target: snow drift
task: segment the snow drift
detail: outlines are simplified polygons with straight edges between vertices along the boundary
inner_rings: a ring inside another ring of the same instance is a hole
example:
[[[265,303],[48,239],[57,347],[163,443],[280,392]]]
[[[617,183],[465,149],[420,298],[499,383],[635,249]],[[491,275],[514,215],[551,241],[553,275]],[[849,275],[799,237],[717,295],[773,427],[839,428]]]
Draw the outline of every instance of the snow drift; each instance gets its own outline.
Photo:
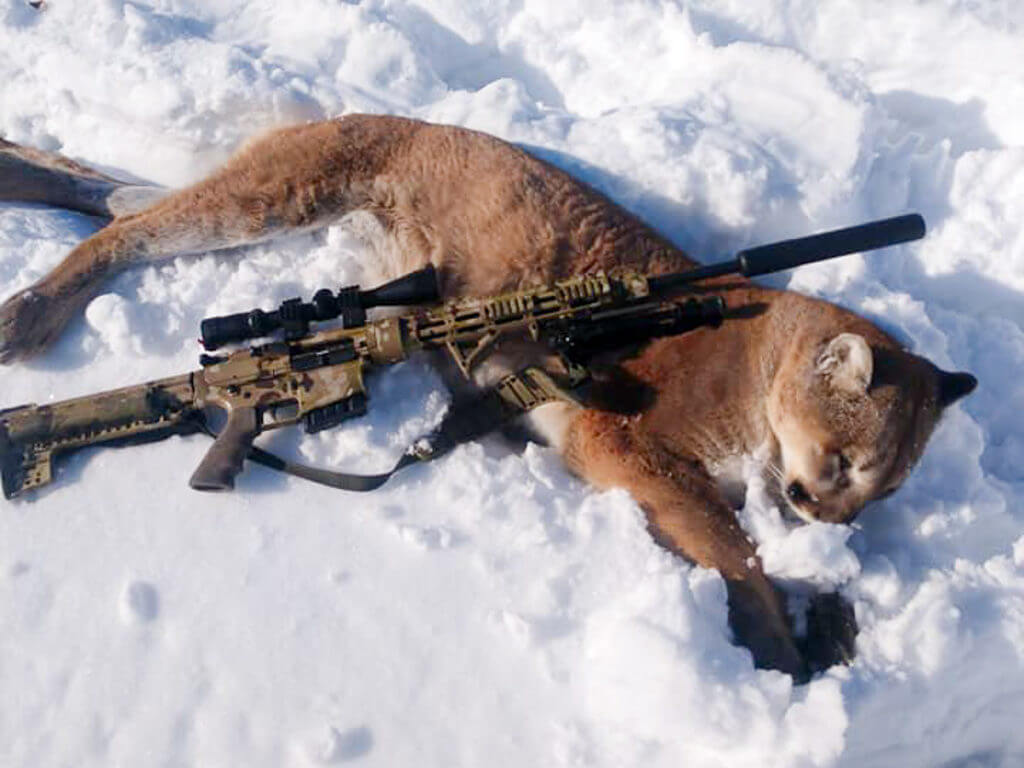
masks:
[[[856,662],[797,688],[782,674],[753,670],[748,651],[731,645],[721,578],[675,559],[652,543],[635,504],[624,493],[596,493],[566,474],[553,454],[534,445],[519,454],[497,440],[469,445],[370,496],[346,495],[249,469],[234,495],[210,497],[187,490],[186,479],[208,445],[199,436],[120,451],[87,451],[65,462],[57,484],[32,500],[0,509],[0,763],[7,765],[374,765],[1003,766],[1024,762],[1024,430],[1024,74],[1024,11],[1015,3],[672,0],[520,2],[273,0],[49,0],[42,11],[12,0],[0,12],[0,131],[10,140],[60,151],[125,176],[181,185],[209,170],[250,134],[285,123],[356,111],[391,112],[485,130],[522,144],[597,186],[705,261],[750,245],[914,210],[924,213],[931,234],[920,243],[804,268],[771,281],[855,308],[945,368],[971,370],[982,384],[946,417],[916,471],[900,492],[866,512],[855,527],[786,526],[755,481],[742,514],[773,574],[795,584],[840,587],[855,604],[861,628]],[[62,398],[191,369],[198,320],[361,279],[359,246],[338,229],[254,250],[243,263],[229,254],[178,260],[127,273],[112,283],[48,356],[2,371],[0,407]],[[373,413],[359,423],[313,437],[275,435],[273,448],[318,463],[368,470],[386,466],[404,445],[440,417],[448,397],[424,361],[413,361],[372,379]],[[6,295],[38,279],[97,223],[66,211],[0,205],[0,293]]]

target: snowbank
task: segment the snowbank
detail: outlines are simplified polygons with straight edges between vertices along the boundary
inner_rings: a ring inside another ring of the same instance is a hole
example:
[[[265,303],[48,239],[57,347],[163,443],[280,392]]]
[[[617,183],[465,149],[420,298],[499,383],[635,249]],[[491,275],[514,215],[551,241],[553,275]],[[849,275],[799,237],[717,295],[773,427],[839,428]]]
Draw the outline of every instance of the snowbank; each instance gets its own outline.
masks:
[[[522,143],[609,193],[695,254],[709,259],[740,247],[911,210],[922,211],[931,229],[924,242],[802,269],[773,281],[862,311],[943,367],[971,370],[982,381],[978,391],[948,414],[916,472],[899,493],[865,513],[855,527],[787,527],[754,482],[743,515],[772,573],[795,584],[839,586],[855,604],[861,628],[856,663],[795,689],[783,674],[753,670],[748,652],[730,644],[721,579],[674,559],[651,543],[636,505],[623,493],[597,494],[567,475],[550,452],[532,445],[520,456],[496,440],[468,446],[373,495],[357,497],[303,485],[252,467],[233,496],[196,495],[184,483],[207,446],[198,436],[122,451],[90,451],[65,462],[58,483],[28,503],[2,505],[0,528],[0,763],[7,765],[368,765],[1009,766],[1024,761],[1024,479],[1024,75],[1024,13],[1018,3],[736,0],[521,3],[273,0],[48,0],[44,13],[13,0],[0,11],[0,130],[8,139],[60,151],[122,174],[178,185],[205,173],[250,134],[280,124],[353,111],[390,112],[467,125]],[[140,269],[116,279],[48,356],[2,371],[2,406],[61,398],[191,369],[198,320],[361,279],[359,246],[339,230],[255,250],[245,262],[213,255]],[[359,424],[311,437],[276,435],[272,447],[312,461],[366,470],[386,466],[409,440],[439,418],[447,402],[441,383],[421,360],[373,379],[374,412]],[[85,217],[23,204],[0,207],[0,294],[37,280],[96,225]]]

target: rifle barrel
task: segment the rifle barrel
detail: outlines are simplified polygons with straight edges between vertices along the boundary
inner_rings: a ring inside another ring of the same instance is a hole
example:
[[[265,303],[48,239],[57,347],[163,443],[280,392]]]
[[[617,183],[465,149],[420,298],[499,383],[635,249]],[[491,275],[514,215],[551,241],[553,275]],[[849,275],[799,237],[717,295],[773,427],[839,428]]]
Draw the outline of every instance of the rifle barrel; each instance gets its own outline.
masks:
[[[651,278],[647,283],[654,294],[672,290],[697,281],[730,274],[739,274],[752,277],[849,254],[871,250],[919,239],[925,235],[925,223],[922,217],[915,213],[751,248],[739,252],[736,258],[698,268],[690,271]]]

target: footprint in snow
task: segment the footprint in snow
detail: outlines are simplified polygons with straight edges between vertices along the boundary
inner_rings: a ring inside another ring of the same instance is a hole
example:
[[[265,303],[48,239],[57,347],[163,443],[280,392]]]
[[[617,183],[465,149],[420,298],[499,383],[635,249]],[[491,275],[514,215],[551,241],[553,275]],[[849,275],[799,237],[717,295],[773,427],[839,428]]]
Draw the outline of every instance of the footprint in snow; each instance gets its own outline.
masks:
[[[426,550],[435,550],[448,549],[457,543],[455,534],[450,530],[440,527],[422,527],[410,525],[395,525],[394,530],[404,541],[419,549]]]
[[[157,590],[151,584],[141,581],[132,581],[127,584],[121,595],[120,607],[123,620],[127,623],[139,625],[148,623],[154,620],[159,612],[159,596]]]
[[[332,765],[361,758],[370,752],[373,746],[373,735],[370,729],[364,726],[341,731],[331,725],[318,734],[308,739],[305,745],[306,756],[313,765]]]

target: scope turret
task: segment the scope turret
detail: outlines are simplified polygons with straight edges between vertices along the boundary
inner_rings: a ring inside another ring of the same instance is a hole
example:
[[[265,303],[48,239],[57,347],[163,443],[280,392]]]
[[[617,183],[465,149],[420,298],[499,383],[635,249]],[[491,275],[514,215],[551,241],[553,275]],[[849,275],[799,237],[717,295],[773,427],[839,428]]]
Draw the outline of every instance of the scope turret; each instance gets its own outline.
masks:
[[[357,286],[344,287],[335,293],[327,289],[318,290],[309,303],[297,298],[284,301],[276,311],[257,310],[204,319],[201,323],[201,341],[205,349],[212,351],[224,345],[267,336],[282,329],[286,339],[293,340],[308,334],[310,323],[341,318],[342,327],[350,328],[364,325],[366,321],[366,310],[378,306],[400,306],[435,303],[440,300],[435,269],[432,265],[364,292]]]

